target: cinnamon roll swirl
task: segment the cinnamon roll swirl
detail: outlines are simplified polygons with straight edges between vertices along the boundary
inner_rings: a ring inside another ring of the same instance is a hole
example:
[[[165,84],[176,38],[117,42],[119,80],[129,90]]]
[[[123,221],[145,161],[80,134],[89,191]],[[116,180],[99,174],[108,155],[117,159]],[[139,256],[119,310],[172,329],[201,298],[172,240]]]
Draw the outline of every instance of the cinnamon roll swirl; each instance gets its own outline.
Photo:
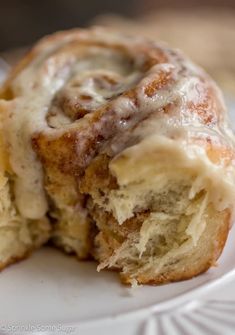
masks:
[[[48,241],[70,253],[75,253],[79,259],[94,258],[99,262],[98,269],[109,268],[118,269],[124,283],[162,283],[190,278],[206,270],[215,263],[223,249],[233,217],[235,193],[235,163],[234,138],[228,124],[226,109],[220,91],[208,76],[178,51],[172,50],[167,46],[137,37],[120,35],[97,28],[86,30],[74,30],[55,34],[39,41],[29,54],[14,68],[0,91],[1,131],[0,248],[0,260],[2,267]]]

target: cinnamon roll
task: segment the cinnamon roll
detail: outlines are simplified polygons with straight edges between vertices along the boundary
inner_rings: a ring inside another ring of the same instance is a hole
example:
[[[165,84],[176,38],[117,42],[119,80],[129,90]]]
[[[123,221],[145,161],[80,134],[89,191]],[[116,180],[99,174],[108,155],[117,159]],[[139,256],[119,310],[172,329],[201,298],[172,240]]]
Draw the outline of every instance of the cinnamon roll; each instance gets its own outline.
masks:
[[[220,91],[208,75],[179,52],[161,44],[141,38],[113,33],[100,28],[94,28],[87,30],[75,30],[57,33],[41,40],[12,71],[0,91],[1,128],[0,251],[0,260],[2,267],[24,256],[37,247],[49,241],[66,252],[76,254],[79,259],[93,258],[99,262],[98,270],[109,268],[118,270],[124,283],[156,284],[186,279],[205,271],[216,262],[223,249],[233,217],[235,194],[235,164],[234,137],[229,127],[226,110]]]

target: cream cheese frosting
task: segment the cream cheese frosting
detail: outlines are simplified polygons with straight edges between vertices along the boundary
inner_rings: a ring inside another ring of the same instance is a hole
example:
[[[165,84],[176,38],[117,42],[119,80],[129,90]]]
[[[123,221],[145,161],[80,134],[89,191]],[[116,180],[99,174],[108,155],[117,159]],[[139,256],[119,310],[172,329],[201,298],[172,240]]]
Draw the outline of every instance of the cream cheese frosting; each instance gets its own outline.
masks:
[[[208,157],[205,147],[200,146],[195,139],[205,141],[210,140],[224,150],[234,150],[234,140],[226,120],[224,104],[217,88],[206,76],[203,71],[177,53],[173,53],[167,48],[150,43],[143,47],[143,40],[120,36],[116,34],[105,32],[101,29],[95,29],[88,32],[65,34],[48,42],[43,40],[33,49],[34,59],[11,81],[11,88],[15,96],[13,100],[0,102],[5,114],[3,130],[10,157],[10,164],[14,174],[14,189],[17,208],[22,216],[31,219],[38,219],[44,216],[49,208],[44,186],[44,178],[42,165],[32,147],[31,138],[36,134],[43,133],[54,139],[70,129],[81,129],[81,133],[89,130],[89,123],[95,113],[103,108],[112,110],[112,117],[118,119],[113,137],[101,145],[101,152],[111,154],[113,158],[110,164],[110,169],[117,179],[121,190],[113,191],[111,206],[120,224],[133,214],[133,206],[126,201],[125,205],[115,199],[115,192],[121,192],[122,188],[129,187],[130,199],[135,199],[136,187],[147,187],[142,179],[143,174],[159,183],[159,176],[156,169],[160,169],[159,161],[166,163],[170,168],[191,169],[195,175],[195,182],[190,195],[197,192],[203,184],[209,191],[209,198],[221,210],[232,205],[235,199],[233,187],[235,182],[234,169],[234,157],[227,165],[222,162],[214,163]],[[144,70],[144,64],[149,61],[144,48],[150,49],[153,53],[162,50],[165,59]],[[104,122],[110,122],[110,115],[103,115],[103,122],[96,121],[95,130],[102,129]],[[166,183],[168,177],[160,174],[160,182]],[[135,91],[135,102],[132,96],[124,93]],[[123,207],[127,205],[128,209],[123,211]],[[75,112],[71,106],[75,106]]]

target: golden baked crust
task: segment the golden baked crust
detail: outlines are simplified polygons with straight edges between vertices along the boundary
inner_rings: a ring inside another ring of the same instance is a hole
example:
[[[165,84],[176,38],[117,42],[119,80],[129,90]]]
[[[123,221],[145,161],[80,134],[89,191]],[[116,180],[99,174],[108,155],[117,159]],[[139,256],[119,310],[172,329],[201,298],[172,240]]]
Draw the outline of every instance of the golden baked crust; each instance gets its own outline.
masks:
[[[155,284],[190,278],[208,269],[220,255],[227,237],[234,206],[234,139],[228,124],[226,110],[219,90],[211,79],[179,52],[151,41],[115,34],[96,28],[96,29],[61,32],[42,39],[14,69],[0,91],[0,106],[2,121],[3,146],[9,161],[8,175],[14,207],[23,221],[50,219],[52,229],[50,235],[52,242],[69,253],[74,253],[81,259],[92,257],[99,261],[99,270],[107,267],[119,269],[123,283],[134,283]]]

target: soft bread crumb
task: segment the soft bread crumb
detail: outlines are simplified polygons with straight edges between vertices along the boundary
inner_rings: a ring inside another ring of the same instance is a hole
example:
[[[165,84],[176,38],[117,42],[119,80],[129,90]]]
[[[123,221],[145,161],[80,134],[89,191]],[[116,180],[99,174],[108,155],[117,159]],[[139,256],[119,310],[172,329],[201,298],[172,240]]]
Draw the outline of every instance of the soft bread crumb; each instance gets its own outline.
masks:
[[[27,220],[21,217],[18,213],[15,207],[11,197],[11,193],[9,183],[6,177],[5,182],[2,186],[0,190],[0,214],[1,218],[0,227],[0,264],[8,263],[15,259],[22,258],[30,251],[41,246],[43,244],[49,239],[51,229],[48,221],[45,217],[41,220]]]

